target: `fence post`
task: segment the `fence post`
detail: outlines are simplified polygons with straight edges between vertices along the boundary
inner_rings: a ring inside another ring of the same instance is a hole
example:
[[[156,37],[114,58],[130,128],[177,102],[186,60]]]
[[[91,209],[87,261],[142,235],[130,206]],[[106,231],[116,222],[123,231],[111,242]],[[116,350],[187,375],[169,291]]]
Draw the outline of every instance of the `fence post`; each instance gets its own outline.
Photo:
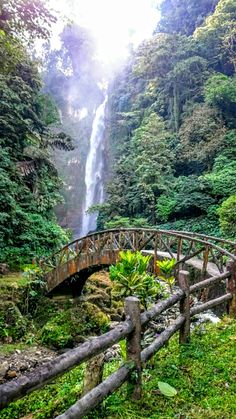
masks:
[[[160,272],[158,265],[157,267],[157,234],[155,237],[154,245],[154,249],[153,264],[153,272],[155,276],[156,274],[156,276],[161,273]]]
[[[227,263],[227,269],[231,274],[229,278],[228,277],[227,288],[227,292],[233,293],[232,294],[232,298],[230,302],[229,303],[228,308],[229,316],[232,317],[236,318],[236,261],[230,260]]]
[[[185,317],[185,321],[180,329],[179,338],[179,343],[181,344],[188,343],[190,340],[190,294],[189,277],[189,273],[188,271],[180,270],[178,279],[179,281],[179,287],[185,292],[185,296],[183,298],[180,302],[180,314],[184,315]]]
[[[94,357],[89,361],[87,362],[84,376],[83,385],[83,396],[102,382],[103,370],[105,358],[104,354],[103,353]]]
[[[133,332],[127,337],[126,350],[126,361],[135,363],[135,376],[131,375],[128,382],[128,387],[131,391],[133,399],[140,399],[141,395],[141,330],[140,307],[140,303],[138,298],[134,297],[127,297],[125,300],[125,312],[126,318],[129,318],[135,327]]]

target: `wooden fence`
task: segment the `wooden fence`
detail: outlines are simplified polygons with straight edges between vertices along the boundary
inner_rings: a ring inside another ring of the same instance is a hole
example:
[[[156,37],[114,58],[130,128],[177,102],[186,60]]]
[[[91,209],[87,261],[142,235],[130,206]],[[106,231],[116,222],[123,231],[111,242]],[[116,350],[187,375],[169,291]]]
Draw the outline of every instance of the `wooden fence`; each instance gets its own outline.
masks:
[[[228,303],[228,312],[232,317],[236,317],[236,261],[229,261],[226,272],[209,278],[190,286],[189,281],[189,273],[183,270],[179,271],[179,289],[168,298],[154,305],[147,311],[140,313],[139,299],[132,297],[125,298],[125,306],[126,320],[107,333],[95,338],[92,338],[79,346],[59,356],[53,360],[39,367],[32,372],[0,386],[0,409],[8,405],[11,401],[21,398],[28,393],[43,386],[52,379],[104,352],[104,351],[126,337],[126,344],[127,362],[97,386],[86,394],[57,419],[64,419],[81,418],[108,396],[116,390],[126,381],[131,382],[132,371],[136,371],[136,381],[133,385],[133,398],[140,398],[141,392],[142,364],[146,362],[179,330],[179,344],[187,343],[190,338],[190,323],[193,316],[226,302]],[[150,321],[154,319],[179,302],[179,316],[146,348],[141,351],[141,333]],[[226,293],[222,296],[201,304],[190,307],[190,296],[200,290],[215,285],[222,281],[226,281]]]

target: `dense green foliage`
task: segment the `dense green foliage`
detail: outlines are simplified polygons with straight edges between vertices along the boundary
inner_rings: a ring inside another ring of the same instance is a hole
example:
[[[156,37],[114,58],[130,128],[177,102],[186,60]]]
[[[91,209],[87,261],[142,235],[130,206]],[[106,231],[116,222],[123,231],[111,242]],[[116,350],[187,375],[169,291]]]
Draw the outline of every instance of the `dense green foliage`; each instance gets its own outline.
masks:
[[[58,226],[53,211],[56,204],[62,200],[59,191],[61,183],[49,151],[56,148],[68,150],[72,148],[71,139],[64,134],[57,128],[53,129],[49,126],[58,121],[58,114],[55,106],[50,97],[41,93],[41,82],[36,63],[30,58],[25,44],[33,36],[44,37],[48,36],[48,28],[54,18],[47,9],[43,1],[29,3],[23,0],[19,2],[11,2],[1,1],[0,8],[0,35],[1,39],[0,56],[0,117],[1,121],[0,128],[0,261],[7,261],[11,267],[28,262],[38,255],[42,255],[52,251],[68,239],[66,233]]]
[[[232,195],[226,200],[223,203],[219,209],[220,222],[221,224],[222,231],[230,237],[234,237],[235,239],[236,233],[236,195]]]
[[[150,225],[162,227],[235,237],[235,232],[224,227],[219,221],[220,207],[226,199],[235,194],[236,124],[235,66],[236,60],[236,34],[235,30],[236,18],[236,6],[234,0],[210,1],[164,0],[161,5],[161,19],[154,36],[145,42],[133,53],[129,63],[115,79],[110,89],[108,130],[111,146],[113,178],[107,187],[107,201],[100,209],[99,227],[122,225],[127,226],[134,225],[133,220],[145,219]]]
[[[191,0],[186,1],[178,0],[163,0],[160,6],[161,18],[157,30],[162,32],[173,33],[179,33],[189,35],[191,35],[197,27],[203,23],[207,15],[212,14],[217,3],[217,0],[197,0],[199,1]]]

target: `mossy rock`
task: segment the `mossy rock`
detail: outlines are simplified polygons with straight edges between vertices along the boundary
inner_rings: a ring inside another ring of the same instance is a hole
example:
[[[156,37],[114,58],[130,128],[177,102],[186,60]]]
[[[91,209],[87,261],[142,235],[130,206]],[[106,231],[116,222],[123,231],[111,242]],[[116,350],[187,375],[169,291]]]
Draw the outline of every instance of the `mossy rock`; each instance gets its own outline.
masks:
[[[105,332],[108,330],[109,324],[109,318],[103,311],[99,309],[99,307],[94,304],[90,303],[91,302],[88,302],[84,303],[85,310],[86,310],[90,319],[99,329],[99,331],[104,332]]]
[[[62,311],[66,308],[68,307],[65,301],[63,305],[58,303],[56,300],[48,298],[49,297],[43,297],[38,303],[37,308],[34,314],[34,322],[36,326],[37,327],[41,328],[48,322],[54,318]]]
[[[49,321],[44,327],[42,331],[41,340],[43,344],[57,348],[57,349],[62,348],[68,347],[72,347],[73,345],[74,340],[72,335],[68,332],[70,328],[66,322],[63,326],[63,324],[57,324],[56,320],[53,321]]]
[[[86,302],[58,313],[45,324],[40,334],[40,339],[43,344],[57,348],[72,347],[76,342],[81,341],[82,336],[86,337],[92,334],[98,334],[103,333],[108,330],[109,324],[109,317],[101,311],[96,305]]]
[[[8,339],[15,341],[21,338],[25,333],[27,329],[27,320],[21,313],[19,309],[13,302],[10,301],[0,302],[0,339],[4,341],[4,340]]]
[[[102,288],[106,289],[109,288],[111,289],[113,285],[113,284],[109,277],[109,272],[105,271],[100,271],[95,273],[89,277],[86,283],[86,288],[89,288],[90,285],[94,285],[101,289]]]
[[[85,300],[83,301],[89,302],[95,304],[102,309],[107,307],[108,308],[109,308],[111,304],[111,300],[110,296],[105,293],[106,292],[102,292],[99,289],[97,293],[86,294],[83,299]]]
[[[19,306],[21,304],[25,304],[25,294],[27,290],[28,285],[28,281],[23,277],[22,273],[12,273],[3,277],[0,277],[0,300],[3,301],[12,301]]]
[[[110,308],[111,304],[111,292],[113,284],[110,280],[108,272],[100,272],[92,275],[87,281],[83,291],[83,297],[84,301],[87,301],[96,304],[100,309]]]

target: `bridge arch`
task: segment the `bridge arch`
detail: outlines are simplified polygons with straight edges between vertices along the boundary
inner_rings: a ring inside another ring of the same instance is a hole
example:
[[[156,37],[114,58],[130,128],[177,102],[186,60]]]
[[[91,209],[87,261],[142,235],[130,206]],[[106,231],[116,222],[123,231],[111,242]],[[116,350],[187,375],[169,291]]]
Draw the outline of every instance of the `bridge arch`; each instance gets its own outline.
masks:
[[[114,229],[93,233],[77,239],[65,246],[59,251],[48,258],[41,260],[40,264],[43,270],[48,292],[52,291],[62,283],[79,274],[79,280],[77,281],[78,291],[81,292],[87,278],[94,272],[117,262],[121,250],[141,251],[152,256],[152,262],[150,268],[156,271],[156,261],[165,257],[176,258],[176,269],[191,268],[198,270],[199,274],[198,278],[202,279],[222,273],[227,269],[226,264],[229,259],[236,260],[236,243],[215,237],[185,232],[138,228],[140,229],[129,228],[131,229]]]

